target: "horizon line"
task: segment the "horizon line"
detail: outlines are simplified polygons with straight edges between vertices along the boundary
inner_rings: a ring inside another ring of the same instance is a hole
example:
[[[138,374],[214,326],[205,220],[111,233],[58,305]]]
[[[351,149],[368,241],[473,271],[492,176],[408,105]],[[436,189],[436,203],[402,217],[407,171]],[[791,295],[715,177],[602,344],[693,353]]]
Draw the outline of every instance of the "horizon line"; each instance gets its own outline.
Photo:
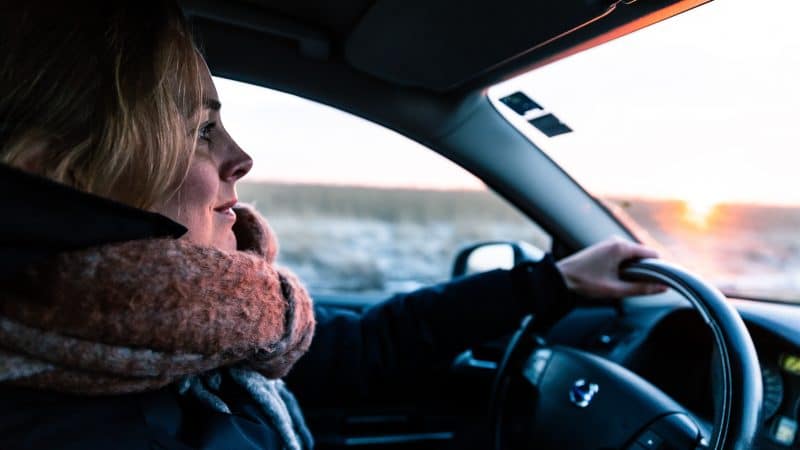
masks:
[[[496,192],[484,184],[480,186],[437,186],[394,184],[381,184],[323,181],[298,181],[254,179],[250,180],[241,180],[239,183],[290,186],[327,187],[350,188],[385,190],[426,191],[449,192]],[[639,194],[633,194],[629,195],[616,193],[591,195],[593,198],[604,201],[614,200],[625,201],[665,202],[673,202],[688,203],[693,200],[663,196],[643,196]],[[740,199],[725,199],[714,203],[714,207],[737,206],[769,207],[780,208],[795,208],[800,207],[800,203],[762,202]]]

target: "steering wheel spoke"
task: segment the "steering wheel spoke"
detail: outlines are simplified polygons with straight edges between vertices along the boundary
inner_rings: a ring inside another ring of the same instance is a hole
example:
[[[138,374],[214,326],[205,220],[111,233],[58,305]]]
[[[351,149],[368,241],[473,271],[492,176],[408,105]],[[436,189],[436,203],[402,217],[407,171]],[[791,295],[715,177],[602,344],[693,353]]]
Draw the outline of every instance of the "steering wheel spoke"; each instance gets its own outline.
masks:
[[[506,440],[514,448],[559,448],[582,449],[612,448],[616,449],[663,448],[693,448],[701,439],[699,428],[676,402],[650,383],[623,367],[590,353],[571,348],[557,346],[538,349],[530,354],[522,368],[522,382],[514,383],[508,391],[509,407],[506,418],[517,431]]]

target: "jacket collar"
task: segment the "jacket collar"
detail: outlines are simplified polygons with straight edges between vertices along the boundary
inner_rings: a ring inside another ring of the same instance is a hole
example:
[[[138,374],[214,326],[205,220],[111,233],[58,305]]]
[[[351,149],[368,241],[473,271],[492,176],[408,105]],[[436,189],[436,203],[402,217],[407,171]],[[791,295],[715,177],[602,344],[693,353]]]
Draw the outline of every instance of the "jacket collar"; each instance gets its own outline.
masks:
[[[0,163],[0,203],[4,212],[0,215],[0,277],[7,276],[28,264],[60,252],[117,242],[158,237],[179,237],[186,232],[186,228],[161,215],[142,210],[80,191],[42,177],[33,175]]]

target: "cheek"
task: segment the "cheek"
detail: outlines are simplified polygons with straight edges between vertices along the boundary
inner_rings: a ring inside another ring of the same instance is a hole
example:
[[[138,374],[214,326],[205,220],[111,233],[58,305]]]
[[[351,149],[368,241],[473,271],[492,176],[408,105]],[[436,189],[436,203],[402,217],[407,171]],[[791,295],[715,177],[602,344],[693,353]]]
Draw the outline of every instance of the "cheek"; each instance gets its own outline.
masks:
[[[213,211],[219,186],[218,176],[212,165],[201,162],[197,162],[192,164],[184,182],[177,192],[165,205],[161,213],[188,228],[187,239],[200,244],[211,244],[213,239]]]
[[[209,164],[195,163],[191,167],[184,182],[179,191],[184,206],[196,212],[210,212],[214,205],[216,199],[216,195],[219,187],[218,176],[213,167]]]

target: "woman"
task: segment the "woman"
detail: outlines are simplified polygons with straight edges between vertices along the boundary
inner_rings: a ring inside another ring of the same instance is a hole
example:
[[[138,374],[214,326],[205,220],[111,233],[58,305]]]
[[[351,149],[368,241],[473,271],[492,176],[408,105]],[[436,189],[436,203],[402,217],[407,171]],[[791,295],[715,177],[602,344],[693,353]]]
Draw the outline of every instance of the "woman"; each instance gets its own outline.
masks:
[[[544,327],[569,310],[571,293],[592,297],[613,297],[660,292],[661,286],[627,283],[617,279],[617,267],[625,259],[656,256],[651,250],[618,240],[597,245],[557,263],[548,258],[397,296],[360,314],[313,308],[306,291],[291,273],[274,265],[278,242],[258,213],[236,204],[236,182],[249,171],[253,160],[229,137],[220,120],[220,103],[208,70],[191,39],[177,6],[170,2],[95,2],[64,5],[24,1],[4,8],[0,25],[0,160],[3,181],[15,187],[14,195],[4,192],[4,204],[22,206],[2,227],[15,241],[3,240],[0,276],[0,448],[310,448],[313,444],[296,401],[280,380],[308,350],[287,379],[305,402],[369,395],[378,386],[402,382],[406,375],[449,359],[469,345],[510,332],[524,314],[535,313]]]

